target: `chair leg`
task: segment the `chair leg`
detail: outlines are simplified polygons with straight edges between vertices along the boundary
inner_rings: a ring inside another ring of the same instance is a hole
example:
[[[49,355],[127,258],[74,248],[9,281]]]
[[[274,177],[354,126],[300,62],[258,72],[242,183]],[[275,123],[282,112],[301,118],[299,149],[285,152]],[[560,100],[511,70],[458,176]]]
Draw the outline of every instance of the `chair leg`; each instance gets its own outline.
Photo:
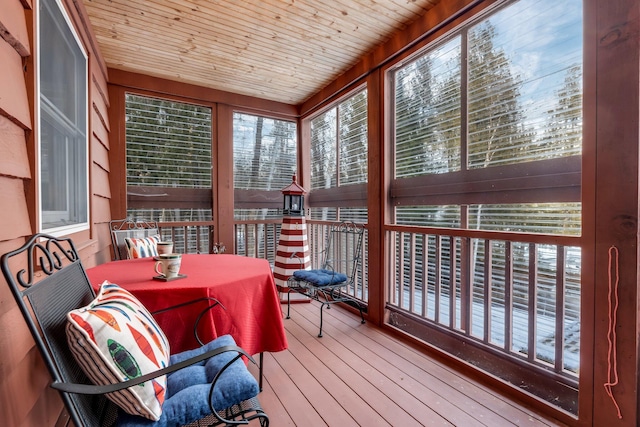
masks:
[[[289,289],[287,292],[287,312],[286,319],[290,319],[290,296],[291,292]]]
[[[259,360],[259,391],[262,392],[263,390],[263,373],[264,357],[263,359],[264,353],[260,351]]]
[[[322,337],[323,319],[323,309],[325,306],[329,307],[329,304],[321,303],[320,312],[320,327],[318,337]]]

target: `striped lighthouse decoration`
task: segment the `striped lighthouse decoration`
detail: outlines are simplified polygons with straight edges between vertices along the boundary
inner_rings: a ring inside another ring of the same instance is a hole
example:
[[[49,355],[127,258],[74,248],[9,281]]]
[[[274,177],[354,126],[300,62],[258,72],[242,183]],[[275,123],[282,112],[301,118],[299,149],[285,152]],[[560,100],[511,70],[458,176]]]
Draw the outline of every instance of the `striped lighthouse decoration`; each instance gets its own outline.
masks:
[[[304,212],[304,195],[306,191],[297,183],[296,175],[293,175],[291,184],[281,190],[284,196],[283,215],[282,225],[276,255],[274,267],[274,279],[279,292],[287,293],[287,280],[297,270],[310,268],[310,254]],[[291,294],[292,300],[298,297],[307,300],[304,296],[297,294]]]

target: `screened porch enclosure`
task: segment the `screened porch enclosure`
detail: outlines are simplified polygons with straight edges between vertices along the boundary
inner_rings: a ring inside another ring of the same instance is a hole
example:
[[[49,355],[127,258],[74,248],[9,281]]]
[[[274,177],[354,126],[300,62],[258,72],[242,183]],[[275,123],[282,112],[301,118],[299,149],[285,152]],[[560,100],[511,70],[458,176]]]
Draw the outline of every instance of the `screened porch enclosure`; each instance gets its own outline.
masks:
[[[157,220],[163,240],[173,240],[176,252],[225,253],[274,261],[281,232],[282,190],[294,175],[305,190],[305,215],[312,258],[321,259],[324,229],[334,222],[352,220],[367,226],[362,268],[348,294],[366,307],[364,326],[354,306],[338,304],[325,312],[324,337],[318,339],[319,303],[293,304],[291,320],[285,321],[291,348],[265,356],[268,386],[262,394],[277,425],[376,425],[377,413],[390,425],[548,425],[626,427],[640,426],[640,220],[640,3],[636,0],[345,0],[336,1],[6,0],[0,7],[0,55],[4,77],[0,86],[0,188],[5,205],[0,240],[5,253],[40,231],[73,239],[86,269],[114,260],[109,224],[123,218]],[[0,372],[0,426],[61,426],[69,423],[62,402],[56,393],[9,293],[0,296]]]
[[[347,219],[367,225],[361,267],[354,285],[345,291],[356,301],[365,305],[388,329],[438,350],[574,418],[579,413],[583,234],[583,22],[581,1],[521,0],[499,2],[427,42],[420,49],[381,68],[380,77],[388,93],[380,94],[365,79],[298,120],[243,110],[153,98],[133,92],[127,94],[127,211],[130,216],[160,221],[163,235],[175,240],[185,251],[204,252],[224,243],[228,252],[275,261],[281,225],[282,191],[295,173],[306,188],[307,226],[313,268],[319,268],[329,224]],[[386,134],[371,147],[371,135],[378,131],[370,116],[379,107]],[[218,139],[221,108],[231,130]],[[369,237],[373,231],[382,242],[370,253]],[[385,194],[372,194],[371,181],[379,183]],[[224,228],[216,222],[224,210],[226,215]],[[371,225],[371,208],[377,213],[378,223]]]

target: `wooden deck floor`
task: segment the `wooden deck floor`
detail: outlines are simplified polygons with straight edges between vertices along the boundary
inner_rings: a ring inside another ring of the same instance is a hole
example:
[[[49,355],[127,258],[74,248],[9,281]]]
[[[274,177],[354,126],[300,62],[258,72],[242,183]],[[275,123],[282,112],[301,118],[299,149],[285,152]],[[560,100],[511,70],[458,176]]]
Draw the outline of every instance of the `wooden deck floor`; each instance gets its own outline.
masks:
[[[319,305],[313,303],[292,305],[291,319],[284,321],[290,349],[278,353],[264,354],[265,372],[263,391],[258,398],[269,417],[271,427],[295,426],[306,427],[329,426],[339,427],[360,426],[492,426],[555,426],[562,425],[519,404],[458,373],[440,362],[426,356],[410,346],[390,336],[378,328],[367,324],[362,325],[358,316],[336,306],[325,312],[323,337],[318,339]]]

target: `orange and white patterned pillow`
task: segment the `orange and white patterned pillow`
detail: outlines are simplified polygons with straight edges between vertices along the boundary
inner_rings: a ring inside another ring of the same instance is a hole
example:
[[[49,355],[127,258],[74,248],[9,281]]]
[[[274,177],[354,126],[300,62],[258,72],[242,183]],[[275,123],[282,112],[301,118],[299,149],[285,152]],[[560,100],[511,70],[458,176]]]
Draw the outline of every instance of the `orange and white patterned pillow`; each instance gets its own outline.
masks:
[[[104,281],[96,298],[86,306],[67,313],[68,322],[66,328],[68,342],[71,350],[82,369],[93,382],[100,385],[115,383],[138,377],[165,367],[169,365],[170,352],[168,340],[151,315],[135,296],[117,285]],[[166,391],[166,375],[106,396],[128,413],[141,416],[156,421],[161,417]]]
[[[137,238],[129,237],[125,238],[125,244],[130,258],[140,258],[156,256],[158,255],[157,248],[157,244],[160,240],[160,236],[158,235],[151,236],[142,238]]]

